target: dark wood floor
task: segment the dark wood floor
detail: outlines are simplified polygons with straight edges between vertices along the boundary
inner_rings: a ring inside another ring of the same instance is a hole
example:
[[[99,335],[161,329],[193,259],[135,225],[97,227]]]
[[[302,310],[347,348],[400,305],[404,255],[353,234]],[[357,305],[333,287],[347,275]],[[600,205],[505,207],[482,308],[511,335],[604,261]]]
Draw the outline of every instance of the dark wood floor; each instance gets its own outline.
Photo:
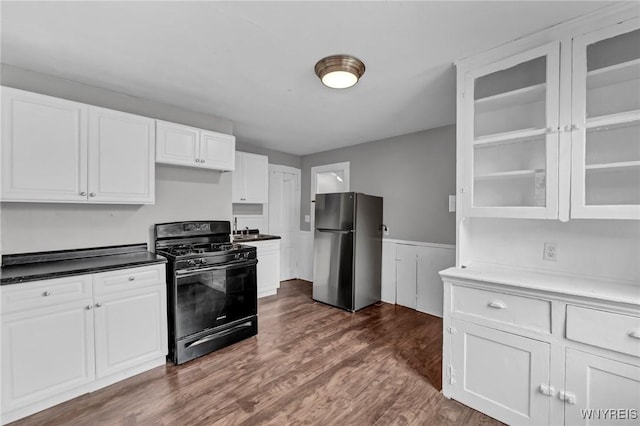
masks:
[[[259,335],[180,366],[166,365],[44,411],[17,422],[13,425],[253,425],[270,424],[277,425],[300,424],[382,425],[395,424],[440,425],[491,425],[500,423],[441,395],[441,365],[442,319],[397,306],[382,303],[352,314],[311,301],[311,283],[294,280],[283,283],[277,295],[259,300]]]

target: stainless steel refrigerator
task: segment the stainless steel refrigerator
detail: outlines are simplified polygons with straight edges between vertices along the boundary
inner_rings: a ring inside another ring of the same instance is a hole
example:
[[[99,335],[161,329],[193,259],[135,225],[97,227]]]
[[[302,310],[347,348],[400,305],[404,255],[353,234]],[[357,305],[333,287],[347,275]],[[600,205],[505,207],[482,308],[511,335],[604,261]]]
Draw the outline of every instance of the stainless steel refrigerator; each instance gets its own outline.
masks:
[[[313,299],[331,305],[353,312],[380,301],[381,295],[382,220],[383,198],[359,193],[341,193],[317,194],[315,204],[314,265]]]

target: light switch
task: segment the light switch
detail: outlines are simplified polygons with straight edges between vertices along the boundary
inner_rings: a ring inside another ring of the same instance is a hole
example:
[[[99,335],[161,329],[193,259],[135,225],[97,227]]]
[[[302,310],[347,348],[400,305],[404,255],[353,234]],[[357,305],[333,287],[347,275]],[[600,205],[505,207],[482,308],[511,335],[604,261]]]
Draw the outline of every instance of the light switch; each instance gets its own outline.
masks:
[[[456,196],[454,195],[449,195],[449,212],[455,212],[456,210]]]
[[[305,223],[309,223],[310,221],[310,215],[305,215],[304,218]]]

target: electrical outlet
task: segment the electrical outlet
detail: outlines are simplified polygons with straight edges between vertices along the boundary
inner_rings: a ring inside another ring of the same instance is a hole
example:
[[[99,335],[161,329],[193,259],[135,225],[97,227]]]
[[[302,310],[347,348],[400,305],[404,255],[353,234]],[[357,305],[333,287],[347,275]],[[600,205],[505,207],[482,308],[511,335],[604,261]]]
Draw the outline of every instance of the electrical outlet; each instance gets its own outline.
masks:
[[[550,261],[557,261],[558,252],[556,251],[558,250],[557,243],[545,242],[544,245],[543,260]]]

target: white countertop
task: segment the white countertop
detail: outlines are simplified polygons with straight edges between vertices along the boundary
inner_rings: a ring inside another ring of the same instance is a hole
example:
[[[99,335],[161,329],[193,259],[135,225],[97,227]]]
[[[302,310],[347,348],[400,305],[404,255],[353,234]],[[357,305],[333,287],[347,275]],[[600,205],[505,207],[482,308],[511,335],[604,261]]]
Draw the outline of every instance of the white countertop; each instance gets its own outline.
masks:
[[[463,268],[452,267],[439,272],[441,276],[446,278],[471,280],[544,291],[552,292],[565,295],[570,295],[631,304],[640,306],[640,282],[628,281],[618,281],[596,277],[585,277],[576,275],[511,268],[499,265],[476,263]]]

